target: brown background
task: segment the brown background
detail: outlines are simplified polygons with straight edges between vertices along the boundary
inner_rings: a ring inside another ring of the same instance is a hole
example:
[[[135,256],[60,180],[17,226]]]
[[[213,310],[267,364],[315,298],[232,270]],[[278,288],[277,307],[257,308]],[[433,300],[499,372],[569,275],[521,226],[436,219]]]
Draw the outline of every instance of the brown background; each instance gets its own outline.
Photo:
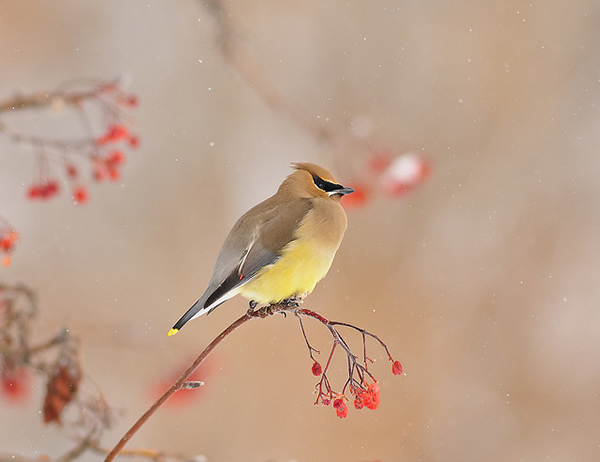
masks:
[[[297,323],[292,318],[254,322],[227,340],[214,355],[207,387],[198,400],[160,410],[129,445],[190,455],[203,454],[211,461],[594,461],[600,457],[600,405],[599,182],[600,4],[595,0],[414,2],[264,1],[226,3],[257,63],[274,87],[316,119],[342,125],[359,120],[374,142],[397,152],[421,149],[434,163],[431,181],[411,195],[396,200],[380,196],[363,208],[349,211],[349,229],[330,273],[305,304],[330,317],[358,324],[381,335],[405,366],[406,376],[393,377],[383,354],[373,346],[370,351],[382,391],[379,411],[352,411],[340,421],[331,409],[312,406],[314,379]],[[92,187],[90,204],[75,208],[64,195],[46,204],[27,202],[24,191],[33,178],[34,156],[0,138],[0,212],[20,230],[21,242],[11,267],[2,271],[2,281],[32,284],[40,298],[40,337],[67,325],[81,338],[84,368],[120,413],[117,424],[102,440],[110,446],[152,401],[151,388],[186,365],[215,334],[247,308],[244,299],[232,300],[209,317],[195,321],[173,339],[165,336],[172,324],[203,291],[222,240],[238,215],[274,191],[294,160],[315,161],[333,169],[341,182],[360,179],[362,163],[370,153],[354,146],[327,145],[270,107],[227,65],[215,46],[216,24],[199,2],[70,1],[3,2],[0,6],[0,98],[54,86],[71,78],[128,76],[141,101],[134,126],[143,144],[129,157],[121,183]],[[0,449],[30,456],[62,454],[71,444],[53,427],[42,427],[38,413],[44,385],[35,381],[30,403],[17,408],[0,400]],[[80,125],[65,115],[30,114],[2,120],[15,128],[42,133],[57,124],[73,134]],[[314,343],[326,351],[328,338],[312,325]]]

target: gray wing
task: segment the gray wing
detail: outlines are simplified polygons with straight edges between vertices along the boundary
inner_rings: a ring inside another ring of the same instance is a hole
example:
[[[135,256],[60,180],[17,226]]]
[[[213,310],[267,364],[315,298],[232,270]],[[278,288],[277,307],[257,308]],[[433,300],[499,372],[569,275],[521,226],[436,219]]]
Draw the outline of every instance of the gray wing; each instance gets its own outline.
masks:
[[[281,251],[294,237],[294,233],[312,206],[310,199],[298,199],[290,202],[273,204],[270,198],[250,210],[238,220],[229,234],[217,258],[214,271],[206,293],[202,298],[206,297],[203,308],[214,309],[219,303],[212,305],[230,291],[252,279],[260,269],[275,262],[280,256]]]
[[[173,330],[176,332],[191,319],[212,310],[232,296],[231,291],[252,279],[261,268],[275,262],[280,256],[281,249],[293,239],[297,228],[311,208],[310,199],[299,199],[282,203],[280,199],[273,196],[249,211],[238,220],[229,234],[218,256],[210,283],[205,292],[174,325]]]

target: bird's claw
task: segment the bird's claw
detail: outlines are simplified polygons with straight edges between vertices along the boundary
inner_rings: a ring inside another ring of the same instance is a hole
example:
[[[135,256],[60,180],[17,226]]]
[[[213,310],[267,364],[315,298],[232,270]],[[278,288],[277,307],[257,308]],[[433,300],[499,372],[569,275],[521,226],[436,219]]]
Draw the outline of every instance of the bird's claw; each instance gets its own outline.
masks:
[[[247,311],[247,315],[250,316],[254,313],[255,313],[255,308],[256,308],[258,304],[256,301],[252,300],[249,303],[249,308]]]
[[[299,302],[300,300],[296,297],[289,297],[291,298],[284,299],[280,304],[285,307],[294,308],[298,308],[299,306]]]

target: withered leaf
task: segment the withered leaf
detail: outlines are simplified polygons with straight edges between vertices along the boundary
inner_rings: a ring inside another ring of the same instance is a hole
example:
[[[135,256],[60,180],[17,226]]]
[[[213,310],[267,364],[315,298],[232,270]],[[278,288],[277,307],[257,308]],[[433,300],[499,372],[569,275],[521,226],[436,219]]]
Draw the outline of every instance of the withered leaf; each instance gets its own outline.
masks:
[[[47,390],[43,406],[43,415],[44,423],[57,422],[60,426],[61,422],[60,417],[66,405],[72,401],[77,392],[80,379],[80,375],[67,366],[59,366],[54,374],[50,378],[47,384]]]

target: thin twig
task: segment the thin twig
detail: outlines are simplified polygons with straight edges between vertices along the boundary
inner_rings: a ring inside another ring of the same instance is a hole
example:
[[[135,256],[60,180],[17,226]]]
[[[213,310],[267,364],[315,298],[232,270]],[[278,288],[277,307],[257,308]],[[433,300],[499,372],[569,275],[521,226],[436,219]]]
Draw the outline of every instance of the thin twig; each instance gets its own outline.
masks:
[[[108,82],[99,81],[85,84],[92,85],[92,89],[81,91],[67,90],[59,88],[53,91],[42,91],[27,95],[18,95],[13,98],[0,103],[0,113],[35,108],[40,108],[50,106],[58,101],[63,104],[68,105],[78,106],[83,102],[89,99],[94,99],[101,93],[115,87],[118,83],[118,80]]]
[[[236,320],[217,336],[171,386],[131,427],[108,454],[104,462],[110,462],[121,452],[123,448],[132,437],[159,408],[177,391],[196,383],[187,381],[191,375],[214,349],[229,335],[239,327],[251,319],[268,317],[278,313],[286,314],[288,312],[294,313],[299,317],[303,315],[316,319],[326,326],[334,338],[334,342],[328,360],[317,387],[319,394],[318,400],[324,394],[333,397],[333,392],[326,374],[329,367],[337,345],[341,346],[347,354],[349,367],[349,378],[344,387],[344,391],[349,384],[352,393],[357,388],[362,386],[367,375],[374,380],[373,375],[357,360],[357,356],[353,354],[348,345],[334,326],[341,325],[355,329],[378,340],[387,351],[385,344],[374,335],[364,330],[348,324],[330,321],[312,310],[299,308],[294,299],[277,304],[268,305],[257,309],[249,309],[246,313]],[[302,330],[312,358],[312,351],[318,351],[311,347],[307,339],[301,322]],[[355,370],[360,380],[355,384],[354,374]],[[156,456],[157,452],[151,452],[151,457]],[[326,393],[322,392],[324,387]]]
[[[326,326],[334,338],[334,341],[338,344],[345,350],[346,354],[350,357],[357,358],[352,352],[350,348],[339,332],[333,326],[339,323],[330,321],[325,318],[317,313],[311,310],[297,308],[296,313],[300,315],[304,315],[319,320],[322,324]]]
[[[66,453],[56,459],[55,462],[69,462],[77,458],[81,455],[88,449],[91,447],[92,438],[89,434],[88,436],[82,439],[76,446],[71,449]]]
[[[45,342],[28,348],[27,352],[29,355],[38,353],[38,352],[46,350],[54,346],[59,345],[64,343],[68,336],[69,331],[66,329],[58,333],[56,336],[55,336]]]
[[[349,139],[354,144],[360,145],[361,149],[373,150],[375,146],[367,139],[349,136],[348,130],[345,126],[336,124],[332,121],[325,122],[311,114],[300,105],[293,102],[285,95],[269,80],[268,75],[252,55],[247,45],[247,41],[240,38],[239,28],[222,0],[203,0],[202,3],[213,17],[218,27],[218,35],[217,42],[221,53],[226,62],[265,103],[274,110],[284,115],[294,123],[304,129],[319,140],[333,144],[342,142],[347,143]]]
[[[113,460],[129,440],[144,424],[173,394],[180,389],[190,376],[200,365],[216,346],[220,344],[225,338],[235,330],[246,322],[257,317],[261,317],[262,309],[254,311],[249,311],[235,321],[218,335],[204,350],[188,368],[162,396],[141,416],[107,455],[104,462],[109,462]]]
[[[380,345],[385,350],[387,355],[390,360],[394,360],[386,344],[376,335],[366,330],[350,324],[342,322],[334,321],[330,321],[330,325],[337,325],[346,327],[351,328],[359,332],[364,336],[368,336],[372,338],[377,341]]]
[[[20,454],[14,453],[0,453],[0,462],[39,462],[40,459],[31,457],[24,456]]]
[[[141,457],[157,461],[164,460],[166,455],[163,451],[156,450],[140,448],[138,449],[122,449],[119,453],[120,456],[137,457]],[[95,444],[90,444],[89,449],[95,452],[104,456],[110,452],[109,448],[104,448],[100,446]],[[172,458],[178,458],[184,460],[186,459],[183,457],[174,457],[171,455]]]
[[[313,355],[313,352],[320,354],[320,351],[316,349],[309,343],[308,338],[306,334],[301,316],[297,315],[297,318],[299,321],[302,333],[308,349],[309,349],[309,353],[310,357],[313,361],[317,361],[316,360]]]

